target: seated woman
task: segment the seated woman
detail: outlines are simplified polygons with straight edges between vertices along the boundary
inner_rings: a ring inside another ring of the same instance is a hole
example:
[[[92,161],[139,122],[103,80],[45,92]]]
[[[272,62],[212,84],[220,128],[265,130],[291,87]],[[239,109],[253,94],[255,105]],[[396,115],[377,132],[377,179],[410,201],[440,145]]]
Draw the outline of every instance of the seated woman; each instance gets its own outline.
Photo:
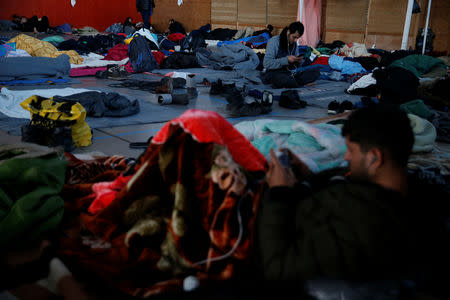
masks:
[[[186,35],[186,32],[183,26],[180,22],[173,20],[175,19],[170,19],[169,24],[169,26],[167,30],[166,29],[166,34],[180,33]]]
[[[300,22],[292,22],[289,26],[284,28],[280,35],[274,36],[267,42],[266,53],[263,62],[264,71],[262,75],[262,79],[265,84],[271,84],[275,88],[297,88],[306,84],[313,82],[319,78],[320,74],[319,70],[297,71],[297,68],[302,64],[303,59],[299,54],[299,50],[297,44],[297,40],[304,34],[304,25]]]
[[[124,22],[123,25],[123,31],[127,36],[134,33],[136,30],[136,29],[132,22],[132,18],[131,17],[127,17]]]

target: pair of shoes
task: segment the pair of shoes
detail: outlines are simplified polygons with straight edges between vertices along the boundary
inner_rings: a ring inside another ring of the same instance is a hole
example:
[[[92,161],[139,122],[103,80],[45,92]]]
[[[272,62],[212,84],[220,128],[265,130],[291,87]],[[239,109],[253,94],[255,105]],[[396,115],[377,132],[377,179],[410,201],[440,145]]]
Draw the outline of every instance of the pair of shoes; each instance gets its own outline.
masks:
[[[213,82],[211,83],[210,94],[213,95],[221,95],[228,94],[230,90],[231,89],[235,88],[235,83],[229,84],[223,84],[222,80],[220,79],[219,78],[217,82]]]
[[[281,93],[279,102],[279,106],[286,108],[293,109],[297,109],[306,107],[307,104],[306,101],[301,100],[296,90],[286,90]]]
[[[266,106],[271,106],[273,103],[273,93],[269,91],[264,91],[262,95],[262,104]]]
[[[251,103],[241,102],[236,101],[226,105],[226,109],[227,113],[231,116],[256,116],[258,115],[270,113],[272,110],[271,106],[266,106],[256,101]]]
[[[345,112],[347,112],[353,109],[353,103],[347,100],[344,100],[344,101],[340,103],[335,100],[332,100],[328,105],[328,114],[335,114]]]
[[[108,64],[106,74],[107,72],[107,78],[112,79],[120,79],[128,77],[129,75],[128,71],[126,70],[124,66],[114,65],[111,66],[109,65]]]
[[[271,91],[264,90],[263,92],[262,92],[256,89],[249,89],[247,93],[247,95],[252,97],[256,99],[261,103],[266,106],[271,106],[276,97],[276,95],[275,97]]]

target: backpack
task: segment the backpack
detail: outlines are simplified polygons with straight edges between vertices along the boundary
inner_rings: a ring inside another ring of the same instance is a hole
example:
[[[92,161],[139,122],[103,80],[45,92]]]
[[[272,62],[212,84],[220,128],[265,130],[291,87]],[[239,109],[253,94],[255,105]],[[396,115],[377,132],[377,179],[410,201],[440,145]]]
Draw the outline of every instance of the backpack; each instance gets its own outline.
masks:
[[[180,42],[181,48],[183,50],[190,50],[194,51],[198,48],[206,48],[207,45],[204,38],[199,30],[192,32],[188,35]]]
[[[153,55],[149,44],[146,38],[138,34],[136,34],[133,39],[130,43],[128,51],[129,57],[131,63],[132,69],[136,72],[140,72],[151,71],[157,67],[156,61]]]
[[[177,52],[172,54],[163,60],[160,66],[161,69],[175,69],[194,68],[199,67],[198,61],[196,55],[192,53]]]

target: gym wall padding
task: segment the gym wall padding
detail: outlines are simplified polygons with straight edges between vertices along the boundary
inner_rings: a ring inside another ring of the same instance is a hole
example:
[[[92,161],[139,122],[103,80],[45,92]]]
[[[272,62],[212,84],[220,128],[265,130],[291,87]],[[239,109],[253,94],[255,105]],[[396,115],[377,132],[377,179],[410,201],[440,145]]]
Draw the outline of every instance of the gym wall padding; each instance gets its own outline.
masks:
[[[107,1],[103,0],[88,1],[84,0],[78,0],[75,6],[71,7],[70,0],[35,0],[31,1],[25,0],[15,0],[13,1],[0,1],[0,18],[11,20],[13,14],[17,14],[23,16],[30,17],[34,15],[41,17],[45,15],[49,18],[50,26],[56,26],[64,23],[68,23],[77,28],[81,28],[85,26],[89,26],[101,31],[105,30],[109,26],[118,22],[122,23],[128,16],[132,17],[135,22],[141,20],[141,16],[137,13],[135,1],[131,1],[111,0]]]
[[[87,25],[103,32],[107,27],[115,23],[122,23],[128,15],[133,18],[133,22],[143,21],[140,15],[136,10],[136,0],[78,0],[73,8],[68,0],[16,0],[2,1],[0,3],[0,19],[4,19],[11,20],[13,14],[22,15],[28,17],[35,15],[39,17],[46,15],[49,19],[51,27],[67,23],[78,29]],[[211,22],[211,0],[187,0],[180,6],[177,5],[177,0],[155,0],[156,7],[152,20],[154,26],[162,31],[167,29],[170,18],[174,18],[183,24],[186,30],[190,31]]]

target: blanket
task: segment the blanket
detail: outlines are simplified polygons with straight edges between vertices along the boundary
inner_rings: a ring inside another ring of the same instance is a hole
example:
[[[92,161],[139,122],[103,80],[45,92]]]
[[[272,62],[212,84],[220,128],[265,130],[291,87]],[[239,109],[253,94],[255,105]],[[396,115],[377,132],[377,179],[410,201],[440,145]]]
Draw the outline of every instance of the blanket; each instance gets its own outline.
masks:
[[[2,88],[0,92],[0,112],[4,114],[9,117],[18,118],[30,119],[30,115],[28,111],[24,110],[20,105],[21,102],[30,97],[34,95],[49,98],[55,96],[55,95],[64,96],[91,91],[87,89],[64,88],[62,89],[45,89],[23,90],[10,90],[6,88]]]
[[[423,55],[414,54],[395,61],[389,65],[389,68],[400,67],[410,71],[418,77],[422,77],[423,74],[428,72],[435,67],[440,66],[444,68],[445,66],[442,60],[429,56]]]
[[[118,61],[112,60],[104,60],[104,56],[92,52],[87,55],[80,56],[83,60],[83,62],[78,64],[71,64],[71,68],[73,69],[77,68],[92,67],[105,67],[108,65],[122,65],[126,64],[129,60],[129,58],[127,57],[123,59]]]
[[[64,76],[68,76],[70,71],[69,57],[64,54],[56,58],[38,57],[10,57],[0,58],[0,81],[25,80],[48,79],[56,79]]]
[[[115,179],[113,183],[103,185],[105,189],[98,185],[95,193],[88,194],[80,198],[70,199],[75,193],[65,193],[67,218],[62,227],[73,234],[61,236],[61,256],[79,266],[88,274],[94,274],[121,291],[133,296],[148,297],[168,291],[181,291],[184,277],[194,275],[201,279],[229,279],[244,271],[249,262],[253,239],[255,218],[263,186],[262,178],[267,165],[263,156],[218,113],[195,110],[190,110],[168,124],[154,137],[147,150],[141,157],[132,174],[128,171]],[[103,194],[112,201],[103,206],[97,206],[95,201],[101,201]],[[74,224],[72,216],[79,216],[81,224]],[[72,191],[78,185],[71,185],[64,188]],[[80,189],[86,191],[86,185],[81,184]],[[253,162],[249,162],[250,154]]]
[[[70,58],[70,63],[77,64],[82,63],[83,59],[79,56],[77,52],[73,50],[65,51],[60,51],[54,46],[51,43],[43,41],[25,34],[20,34],[8,41],[8,43],[16,42],[16,49],[22,49],[28,52],[31,56],[44,57],[54,58],[64,54],[68,55]]]
[[[344,155],[346,151],[345,139],[340,135],[340,128],[334,125],[328,124],[310,124],[302,121],[261,119],[261,120],[241,122],[235,125],[236,129],[240,131],[265,157],[269,158],[270,149],[288,148],[294,153],[309,167],[312,172],[317,173],[324,170],[340,166],[344,163]]]
[[[0,245],[3,249],[26,245],[38,241],[51,232],[55,232],[62,219],[64,210],[63,201],[59,194],[63,187],[66,162],[60,158],[60,154],[51,149],[33,144],[22,143],[14,145],[0,145]]]
[[[231,70],[229,69],[238,70],[243,70],[250,69],[254,70],[258,67],[259,63],[259,59],[256,53],[250,48],[244,45],[240,44],[230,44],[232,45],[225,44],[218,48],[214,49],[199,48],[196,54],[198,61],[201,66],[207,66],[214,69],[218,70],[222,69]]]

